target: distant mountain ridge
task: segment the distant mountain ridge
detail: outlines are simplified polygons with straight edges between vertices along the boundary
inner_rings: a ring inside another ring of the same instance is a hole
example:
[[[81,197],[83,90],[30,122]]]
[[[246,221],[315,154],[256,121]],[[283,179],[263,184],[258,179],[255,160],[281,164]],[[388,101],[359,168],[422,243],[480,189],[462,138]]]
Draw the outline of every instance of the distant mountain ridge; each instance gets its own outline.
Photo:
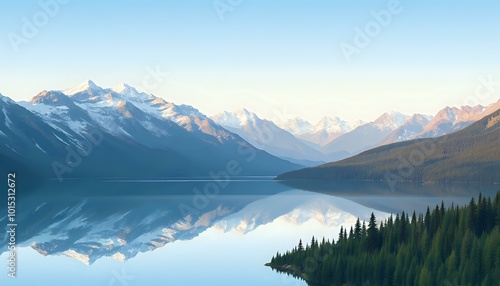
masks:
[[[391,123],[389,113],[384,114],[373,122],[362,125],[352,131],[341,136],[331,142],[324,147],[322,151],[327,155],[327,160],[332,161],[336,161],[341,160],[378,146],[420,138],[429,138],[436,137],[458,131],[485,117],[500,108],[500,100],[486,107],[480,105],[473,107],[468,106],[456,107],[446,107],[439,111],[436,116],[432,116],[421,114],[415,114],[410,117],[399,113],[397,118],[393,118]]]
[[[313,125],[307,121],[297,117],[293,119],[290,119],[281,124],[280,127],[286,130],[294,135],[298,138],[317,145],[322,146],[326,145],[340,136],[351,131],[355,128],[365,123],[360,120],[351,122],[345,121],[338,117],[332,117],[324,116],[320,121]]]
[[[394,134],[384,140],[381,145],[391,143],[420,138],[429,138],[436,137],[458,131],[487,116],[499,109],[500,109],[500,99],[498,101],[487,106],[478,105],[473,107],[469,106],[453,107],[448,106],[440,110],[435,116],[431,116],[419,114],[414,114],[411,119],[396,130]],[[398,134],[401,136],[393,137]]]
[[[435,138],[418,139],[391,144],[369,150],[351,158],[310,168],[290,172],[280,175],[277,179],[286,180],[309,179],[358,180],[407,181],[465,181],[500,182],[500,109],[462,130]]]
[[[407,120],[408,116],[397,112],[386,112],[372,122],[359,126],[352,131],[341,136],[324,147],[324,152],[329,157],[327,157],[330,161],[342,159],[377,146],[377,144],[385,138],[394,130],[403,124]]]
[[[480,105],[474,106],[476,107],[463,106],[459,108],[455,107],[446,107],[437,113],[437,115],[425,126],[423,131],[419,134],[417,136],[421,138],[426,138],[440,136],[444,134],[448,133],[462,129],[467,126],[474,122],[473,118],[482,113],[486,108]]]
[[[324,155],[320,152],[298,139],[290,133],[275,125],[272,121],[261,119],[254,113],[243,108],[233,112],[222,112],[211,117],[214,121],[232,132],[239,135],[255,147],[266,151],[276,156],[299,163],[306,165],[316,165],[324,162]]]
[[[386,137],[381,141],[380,145],[384,145],[408,140],[414,138],[424,131],[425,126],[429,123],[432,117],[419,114],[415,114],[408,119],[400,126],[393,131]]]

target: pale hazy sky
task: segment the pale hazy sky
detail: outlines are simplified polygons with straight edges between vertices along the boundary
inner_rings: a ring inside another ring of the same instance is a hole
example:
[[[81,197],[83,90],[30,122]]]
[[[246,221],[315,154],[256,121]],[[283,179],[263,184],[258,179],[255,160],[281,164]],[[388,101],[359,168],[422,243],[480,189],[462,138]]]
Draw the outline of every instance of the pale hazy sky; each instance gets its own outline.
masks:
[[[43,89],[63,89],[91,79],[104,88],[125,82],[173,102],[192,105],[209,115],[222,111],[245,107],[263,117],[276,120],[298,116],[315,122],[325,115],[370,121],[385,111],[394,110],[409,114],[418,112],[432,114],[448,104],[456,106],[471,102],[490,103],[500,99],[500,84],[487,96],[476,97],[475,90],[482,82],[477,78],[491,76],[500,81],[500,2],[488,0],[468,1],[421,1],[285,0],[202,0],[150,1],[41,0],[40,3],[53,3],[44,9],[37,1],[20,1],[0,0],[0,93],[16,100],[28,100]],[[354,44],[358,29],[369,34],[363,41]],[[349,46],[355,53],[347,60],[341,48]],[[156,82],[150,72],[156,68],[163,72]]]

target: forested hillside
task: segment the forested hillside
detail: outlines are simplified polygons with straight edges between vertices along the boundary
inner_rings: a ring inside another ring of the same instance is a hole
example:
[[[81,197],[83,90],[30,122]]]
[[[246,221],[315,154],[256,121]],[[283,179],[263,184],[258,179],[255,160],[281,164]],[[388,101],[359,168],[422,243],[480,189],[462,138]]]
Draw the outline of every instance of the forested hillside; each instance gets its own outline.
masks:
[[[304,279],[311,285],[460,285],[499,285],[500,277],[500,191],[493,200],[480,195],[478,199],[472,198],[468,205],[460,207],[451,205],[448,209],[442,204],[418,216],[414,213],[410,216],[404,212],[379,223],[373,214],[367,225],[359,221],[348,231],[342,228],[336,241],[323,238],[321,242],[313,237],[310,243],[305,244],[301,240],[296,248],[283,254],[277,253],[267,265],[278,271],[289,273]]]

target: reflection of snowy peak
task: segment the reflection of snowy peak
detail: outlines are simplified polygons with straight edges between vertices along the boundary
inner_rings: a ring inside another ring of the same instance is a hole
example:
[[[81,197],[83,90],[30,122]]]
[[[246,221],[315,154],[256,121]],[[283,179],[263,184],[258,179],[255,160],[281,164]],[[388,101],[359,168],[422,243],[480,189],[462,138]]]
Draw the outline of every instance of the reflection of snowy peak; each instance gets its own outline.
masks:
[[[34,207],[20,210],[18,214],[25,222],[24,226],[17,234],[17,242],[20,247],[30,246],[42,255],[64,255],[73,257],[89,265],[103,257],[110,257],[120,260],[128,260],[139,253],[152,251],[174,241],[193,239],[225,217],[242,209],[250,203],[269,195],[278,193],[288,188],[272,180],[251,179],[224,184],[218,181],[208,181],[204,179],[178,180],[146,180],[147,182],[132,180],[124,182],[107,181],[95,183],[84,180],[77,180],[61,184],[57,182],[47,183],[47,187],[38,189],[39,192],[25,198],[24,202]],[[198,190],[202,191],[213,184],[221,187],[218,195],[207,197],[196,194]],[[3,243],[0,235],[0,253],[7,251],[7,244]],[[50,191],[52,195],[49,201],[43,191]],[[7,218],[0,216],[0,224],[5,223]]]
[[[278,220],[298,225],[314,220],[326,226],[338,226],[346,223],[353,224],[358,217],[362,220],[368,220],[373,209],[358,204],[352,201],[343,198],[294,190],[285,192],[251,203],[240,211],[230,215],[220,220],[214,227],[226,232],[234,232],[245,234],[254,230],[258,227]],[[376,217],[385,217],[386,213],[376,212]]]
[[[173,186],[169,193],[175,192],[173,196],[143,197],[137,195],[136,187],[126,184],[118,201],[113,196],[97,197],[90,196],[83,200],[75,199],[74,195],[63,195],[59,199],[47,201],[41,196],[30,201],[35,208],[20,213],[28,224],[18,232],[18,243],[20,247],[29,246],[43,255],[62,255],[74,258],[89,266],[101,258],[110,257],[120,261],[129,260],[140,253],[153,251],[175,241],[193,239],[211,227],[225,232],[248,233],[264,225],[275,222],[283,222],[296,225],[314,221],[326,226],[337,226],[344,223],[351,224],[358,217],[363,220],[367,220],[372,210],[348,200],[327,195],[296,190],[291,190],[273,181],[267,182],[254,181],[254,183],[236,184],[216,198],[212,198],[202,207],[192,203],[199,199],[198,195],[175,195],[184,193]],[[255,188],[261,189],[266,187],[277,188],[255,196]],[[106,186],[85,185],[84,188],[91,187],[97,188],[96,193],[103,192]],[[0,243],[0,252],[6,251],[8,245]],[[382,212],[376,212],[377,217],[383,217]],[[61,186],[57,192],[67,189]],[[132,197],[126,194],[136,193]],[[235,193],[243,194],[235,197]],[[194,186],[201,186],[198,182]]]
[[[99,219],[96,218],[96,210],[92,210],[93,206],[86,201],[71,207],[66,208],[55,214],[48,226],[34,237],[30,239],[32,248],[44,255],[56,255],[60,254],[74,258],[89,266],[101,257],[111,257],[118,260],[124,261],[136,256],[140,252],[152,251],[176,240],[190,240],[214,224],[216,220],[229,214],[231,210],[220,205],[197,216],[181,217],[171,211],[156,208],[149,211],[147,206],[139,206],[133,209],[111,214]],[[51,205],[42,205],[37,212],[46,213]]]

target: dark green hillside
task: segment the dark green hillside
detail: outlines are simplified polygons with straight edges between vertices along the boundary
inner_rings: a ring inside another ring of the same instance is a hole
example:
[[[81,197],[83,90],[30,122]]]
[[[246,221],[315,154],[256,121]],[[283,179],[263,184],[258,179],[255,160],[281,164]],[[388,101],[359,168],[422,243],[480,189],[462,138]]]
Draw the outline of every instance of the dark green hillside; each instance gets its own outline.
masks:
[[[340,161],[290,172],[281,175],[276,178],[285,180],[306,179],[364,180],[407,181],[467,181],[500,182],[500,110],[499,110],[458,132],[436,138],[420,139],[392,144],[372,149],[350,158]]]
[[[283,254],[277,253],[267,265],[280,272],[285,272],[306,280],[309,285],[323,286],[332,285],[483,285],[499,286],[500,278],[500,191],[493,200],[481,196],[477,199],[472,198],[468,205],[461,207],[451,205],[447,210],[442,204],[418,216],[414,213],[410,216],[404,212],[381,222],[380,227],[373,213],[368,224],[358,222],[348,231],[342,227],[336,242],[324,239],[320,241],[314,238],[308,243],[300,241],[297,247]]]

